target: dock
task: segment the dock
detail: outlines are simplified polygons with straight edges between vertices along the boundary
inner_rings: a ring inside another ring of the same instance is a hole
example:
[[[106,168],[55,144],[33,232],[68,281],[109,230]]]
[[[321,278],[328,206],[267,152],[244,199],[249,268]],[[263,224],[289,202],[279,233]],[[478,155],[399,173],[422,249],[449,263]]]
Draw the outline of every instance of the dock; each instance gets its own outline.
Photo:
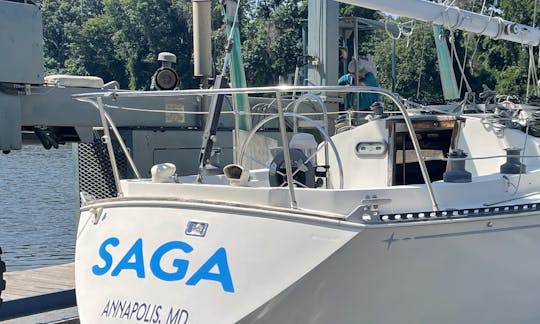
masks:
[[[3,301],[0,307],[0,321],[7,323],[78,323],[76,305],[75,288],[74,267],[74,263],[65,264],[27,270],[8,272],[4,273],[4,278],[6,282],[6,287],[1,296]]]

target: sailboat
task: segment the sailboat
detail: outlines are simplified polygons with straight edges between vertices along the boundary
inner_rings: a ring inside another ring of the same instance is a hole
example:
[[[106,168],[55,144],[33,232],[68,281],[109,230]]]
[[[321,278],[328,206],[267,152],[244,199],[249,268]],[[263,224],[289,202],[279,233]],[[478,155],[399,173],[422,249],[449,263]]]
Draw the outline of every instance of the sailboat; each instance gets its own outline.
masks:
[[[281,86],[273,87],[146,92],[110,92],[79,95],[75,98],[92,102],[104,117],[103,99],[146,96],[207,97],[213,100],[202,142],[199,175],[177,176],[174,164],[154,165],[151,179],[116,180],[119,197],[98,200],[83,196],[76,248],[76,292],[81,323],[537,323],[540,318],[537,303],[540,296],[540,138],[531,135],[528,128],[536,121],[530,107],[518,107],[511,118],[528,126],[521,129],[508,126],[509,115],[484,109],[479,113],[443,113],[424,107],[423,111],[407,109],[403,99],[386,89],[367,87],[309,86]],[[219,174],[208,172],[208,157],[212,147],[221,104],[238,95],[250,96],[259,95],[272,96],[276,113],[261,119],[237,146],[236,160]],[[483,18],[439,4],[419,0],[395,1],[345,0],[357,5],[416,18],[421,11],[430,22],[466,29],[470,23],[477,32],[489,32],[494,20],[498,37],[537,45],[540,31],[501,20]],[[380,94],[399,114],[390,114],[377,110],[370,112],[360,124],[332,134],[332,120],[321,97],[347,92]],[[279,128],[278,137],[268,140],[256,131],[270,126]],[[303,102],[311,102],[319,114],[302,114],[296,109]],[[303,94],[290,102],[283,99],[292,93]],[[110,124],[103,118],[106,141]]]

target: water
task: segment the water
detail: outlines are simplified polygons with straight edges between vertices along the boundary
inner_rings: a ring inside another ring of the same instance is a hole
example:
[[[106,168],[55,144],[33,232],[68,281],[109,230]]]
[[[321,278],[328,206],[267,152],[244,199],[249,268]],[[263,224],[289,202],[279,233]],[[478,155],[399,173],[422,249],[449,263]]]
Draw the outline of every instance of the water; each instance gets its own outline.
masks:
[[[6,262],[7,271],[14,271],[72,262],[74,258],[76,231],[78,212],[78,196],[76,186],[76,168],[74,156],[71,145],[66,144],[57,149],[46,150],[40,145],[25,145],[21,151],[13,151],[7,155],[0,153],[0,246],[4,253],[1,258]]]

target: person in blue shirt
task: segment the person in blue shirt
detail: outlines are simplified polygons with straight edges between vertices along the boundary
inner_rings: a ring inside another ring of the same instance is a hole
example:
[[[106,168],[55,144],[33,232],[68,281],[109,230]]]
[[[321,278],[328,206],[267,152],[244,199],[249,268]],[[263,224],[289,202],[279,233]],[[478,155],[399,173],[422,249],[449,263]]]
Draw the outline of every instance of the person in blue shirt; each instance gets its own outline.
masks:
[[[348,64],[348,73],[339,78],[338,85],[355,85],[355,79],[356,71],[358,71],[358,85],[362,86],[379,87],[378,83],[373,73],[367,69],[367,62],[362,60],[358,60],[358,67],[356,66],[357,62],[354,58]],[[344,107],[345,110],[352,109],[364,110],[369,110],[373,103],[381,100],[380,94],[368,93],[360,93],[358,105],[355,105],[356,93],[349,93],[345,96]]]

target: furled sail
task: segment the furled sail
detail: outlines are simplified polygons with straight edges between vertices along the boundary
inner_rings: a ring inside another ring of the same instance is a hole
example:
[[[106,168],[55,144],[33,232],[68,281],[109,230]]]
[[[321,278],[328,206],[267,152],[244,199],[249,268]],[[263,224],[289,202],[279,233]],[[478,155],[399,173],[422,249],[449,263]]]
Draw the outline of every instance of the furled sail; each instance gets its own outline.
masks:
[[[540,41],[540,30],[532,27],[504,20],[500,18],[487,16],[469,11],[462,10],[458,7],[422,0],[337,0],[337,1],[375,10],[381,11],[430,23],[441,25],[450,29],[461,30],[487,36],[496,39],[502,39],[528,45],[539,45]]]

